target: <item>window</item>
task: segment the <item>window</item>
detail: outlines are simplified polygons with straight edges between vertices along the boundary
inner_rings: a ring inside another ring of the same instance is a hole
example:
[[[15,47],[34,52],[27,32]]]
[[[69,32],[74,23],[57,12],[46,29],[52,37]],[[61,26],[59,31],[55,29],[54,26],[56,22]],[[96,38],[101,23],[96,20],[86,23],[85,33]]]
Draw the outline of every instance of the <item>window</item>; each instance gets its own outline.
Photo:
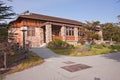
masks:
[[[28,27],[27,30],[27,36],[35,36],[35,27]]]
[[[66,27],[66,35],[69,36],[74,36],[74,28],[72,27]]]
[[[58,26],[53,26],[52,29],[52,34],[55,36],[60,36],[60,29],[62,29]]]

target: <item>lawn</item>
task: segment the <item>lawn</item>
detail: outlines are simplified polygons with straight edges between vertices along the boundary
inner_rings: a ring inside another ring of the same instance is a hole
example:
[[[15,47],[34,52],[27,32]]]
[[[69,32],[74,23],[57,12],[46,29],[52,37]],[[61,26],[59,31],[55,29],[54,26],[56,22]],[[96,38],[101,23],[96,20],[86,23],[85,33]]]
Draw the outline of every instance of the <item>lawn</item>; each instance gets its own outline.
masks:
[[[54,48],[56,49],[52,48],[51,50],[56,53],[62,55],[75,56],[89,56],[94,55],[105,54],[113,52],[117,52],[120,51],[120,45],[110,45],[112,46],[108,45],[98,44],[97,45],[93,45],[91,46],[93,47],[89,48],[85,45],[78,46],[72,49],[68,49],[58,48]]]

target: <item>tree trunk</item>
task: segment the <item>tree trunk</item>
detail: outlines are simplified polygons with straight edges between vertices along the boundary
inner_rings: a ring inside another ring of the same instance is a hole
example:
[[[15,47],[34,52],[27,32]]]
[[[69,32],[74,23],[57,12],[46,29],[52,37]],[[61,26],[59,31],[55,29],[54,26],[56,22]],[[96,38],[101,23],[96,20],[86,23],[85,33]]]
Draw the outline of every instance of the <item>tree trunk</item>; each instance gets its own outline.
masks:
[[[4,68],[7,69],[7,55],[5,51],[4,56]]]
[[[113,43],[112,36],[110,40],[110,45],[114,44]]]

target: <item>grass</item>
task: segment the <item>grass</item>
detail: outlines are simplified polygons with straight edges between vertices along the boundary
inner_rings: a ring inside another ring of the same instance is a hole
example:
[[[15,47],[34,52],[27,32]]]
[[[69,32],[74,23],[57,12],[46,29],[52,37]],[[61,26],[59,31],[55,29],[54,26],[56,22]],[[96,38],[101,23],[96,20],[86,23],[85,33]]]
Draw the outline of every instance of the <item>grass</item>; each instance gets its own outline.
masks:
[[[105,54],[113,52],[117,52],[120,51],[120,45],[116,45],[108,46],[101,44],[99,45],[93,45],[91,49],[90,49],[85,46],[77,46],[73,49],[63,49],[59,48],[51,49],[52,51],[58,54],[62,55],[75,56],[89,56],[94,55]]]
[[[0,80],[2,80],[2,75],[0,75]]]
[[[18,64],[14,67],[13,67],[7,72],[4,74],[8,74],[20,71],[27,69],[40,64],[44,62],[44,60],[36,54],[30,51],[28,54],[28,59],[22,60],[23,61],[19,62],[19,64]]]
[[[99,49],[93,47],[90,51],[83,52],[81,53],[77,53],[76,56],[89,56],[93,55],[106,54],[110,52],[111,50],[109,48],[105,48]]]
[[[57,48],[59,49],[51,49],[52,51],[58,54],[64,55],[68,55],[72,53],[74,53],[74,49],[63,49]]]

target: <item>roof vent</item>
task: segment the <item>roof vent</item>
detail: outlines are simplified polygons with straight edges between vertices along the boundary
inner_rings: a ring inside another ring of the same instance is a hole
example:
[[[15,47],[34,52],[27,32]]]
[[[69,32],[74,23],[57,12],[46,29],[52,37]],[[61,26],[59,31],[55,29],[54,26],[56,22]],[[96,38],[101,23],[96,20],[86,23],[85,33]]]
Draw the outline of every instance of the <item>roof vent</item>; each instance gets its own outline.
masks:
[[[30,14],[29,10],[27,10],[23,12],[23,15],[30,15]]]

